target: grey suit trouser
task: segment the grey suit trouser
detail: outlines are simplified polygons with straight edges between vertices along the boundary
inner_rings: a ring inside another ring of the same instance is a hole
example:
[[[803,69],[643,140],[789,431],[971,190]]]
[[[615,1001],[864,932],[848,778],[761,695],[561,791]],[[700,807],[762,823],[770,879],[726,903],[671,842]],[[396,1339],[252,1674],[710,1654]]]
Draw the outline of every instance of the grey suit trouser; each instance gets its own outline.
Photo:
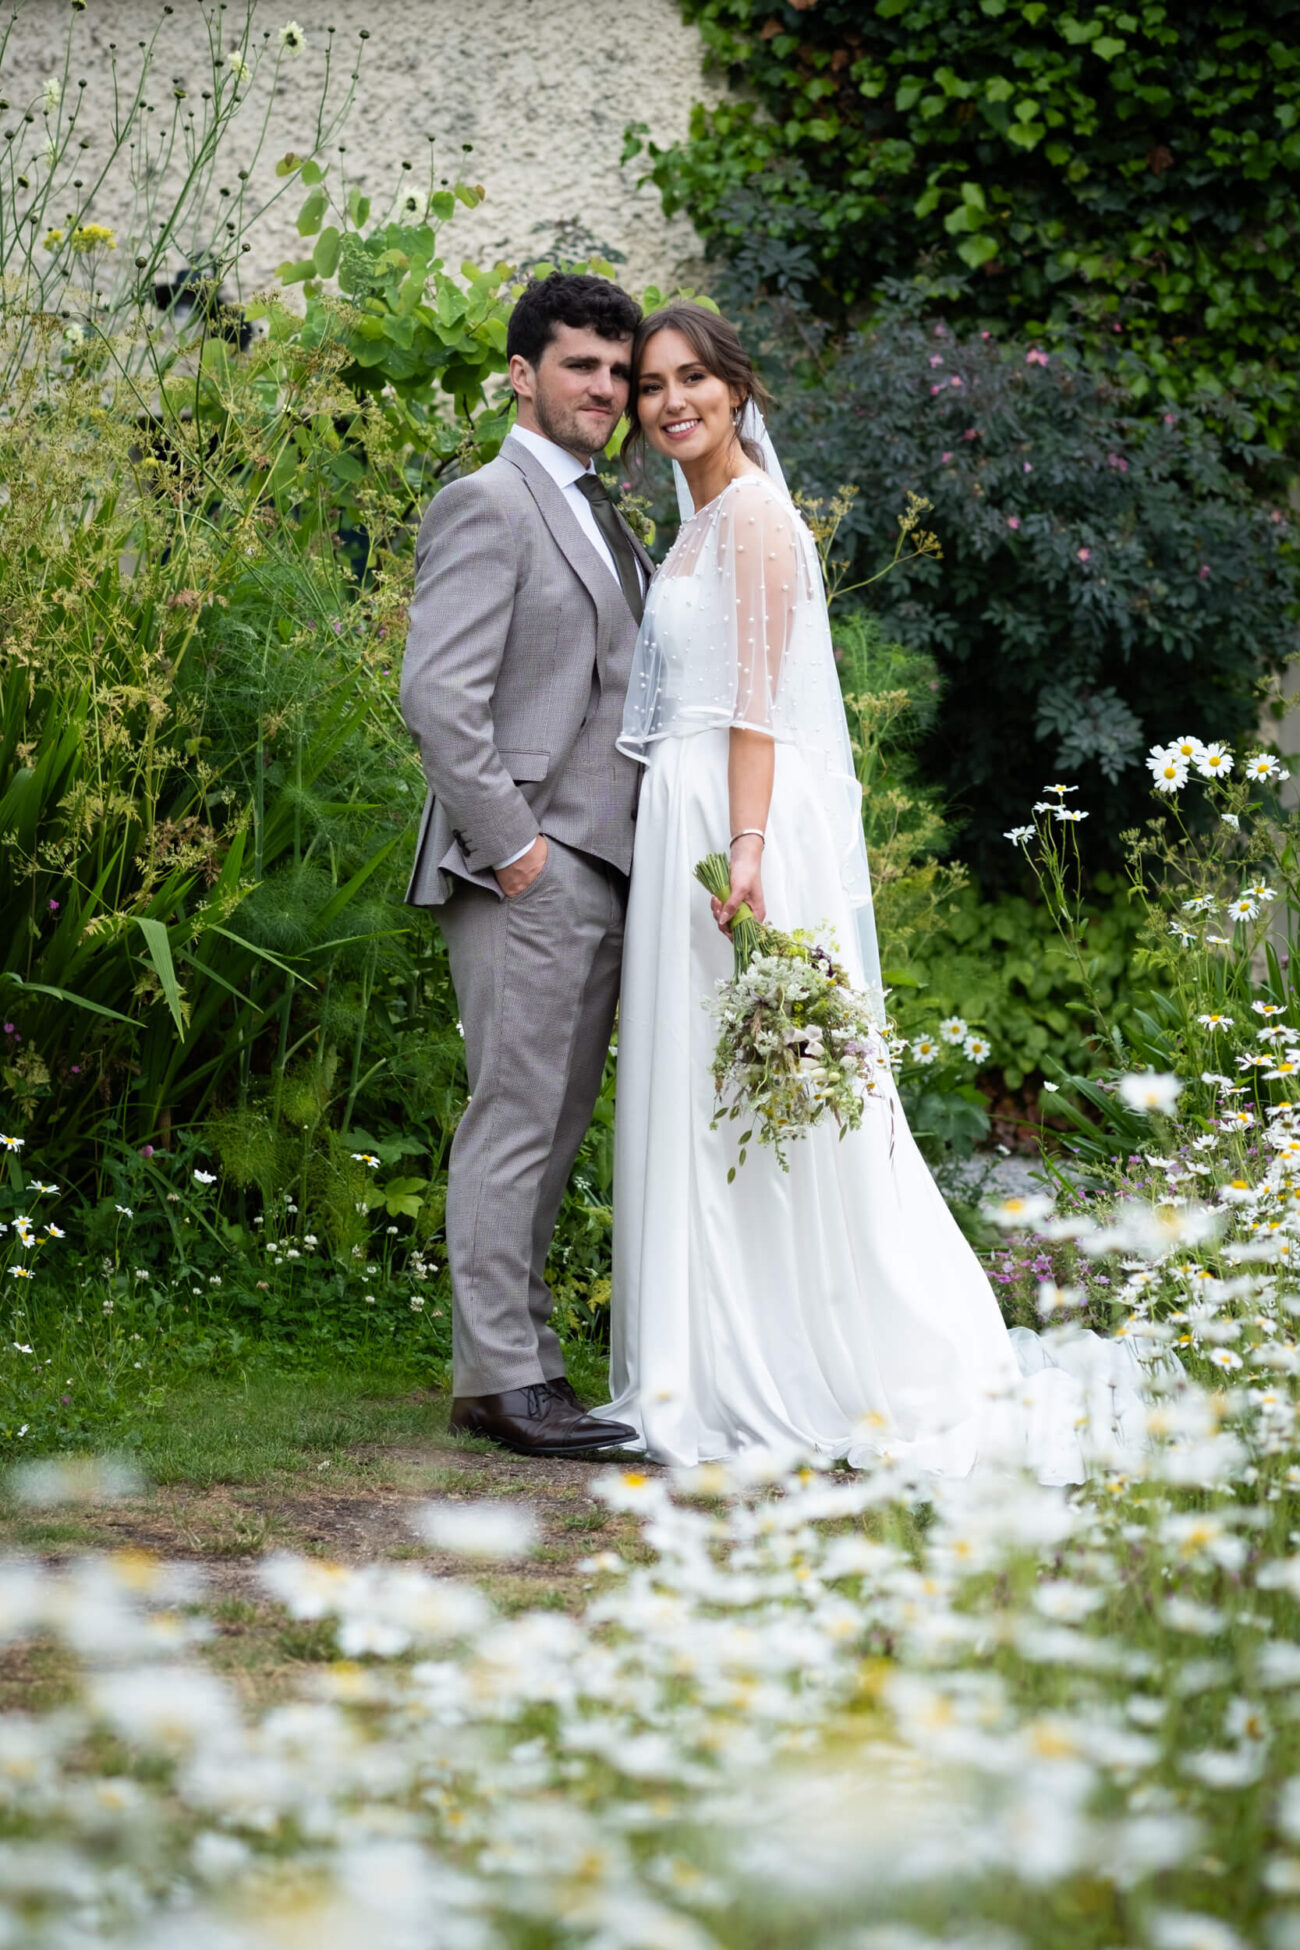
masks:
[[[550,1318],[554,1298],[543,1277],[551,1239],[570,1171],[598,1096],[618,1000],[627,882],[615,869],[548,837],[548,861],[524,893],[506,900],[462,880],[438,912],[461,1014],[471,1096],[451,1149],[445,1231],[452,1279],[454,1392],[457,1397],[494,1394],[563,1375],[563,1357]]]

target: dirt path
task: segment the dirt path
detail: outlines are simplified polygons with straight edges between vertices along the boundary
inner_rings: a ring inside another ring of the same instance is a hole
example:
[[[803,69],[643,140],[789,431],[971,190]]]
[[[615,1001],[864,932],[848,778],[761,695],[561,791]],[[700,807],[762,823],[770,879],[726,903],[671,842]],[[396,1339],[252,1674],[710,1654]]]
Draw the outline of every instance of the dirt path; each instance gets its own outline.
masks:
[[[207,1611],[217,1628],[204,1656],[255,1698],[290,1692],[305,1670],[336,1657],[332,1626],[298,1624],[265,1596],[258,1575],[259,1559],[283,1550],[336,1562],[409,1561],[439,1575],[473,1578],[503,1611],[580,1608],[596,1579],[578,1568],[584,1558],[608,1548],[633,1557],[641,1551],[633,1520],[609,1514],[589,1493],[591,1479],[609,1466],[606,1461],[523,1460],[481,1444],[443,1442],[387,1448],[371,1445],[347,1452],[337,1467],[324,1464],[256,1485],[158,1486],[136,1499],[79,1510],[44,1513],[0,1505],[0,1554],[38,1558],[51,1566],[90,1552],[131,1550],[192,1563],[203,1569]],[[513,1564],[483,1566],[432,1548],[418,1536],[412,1518],[429,1501],[468,1503],[501,1498],[532,1513],[542,1542],[533,1556]],[[0,1649],[0,1711],[49,1704],[67,1691],[72,1671],[56,1647],[39,1643]]]

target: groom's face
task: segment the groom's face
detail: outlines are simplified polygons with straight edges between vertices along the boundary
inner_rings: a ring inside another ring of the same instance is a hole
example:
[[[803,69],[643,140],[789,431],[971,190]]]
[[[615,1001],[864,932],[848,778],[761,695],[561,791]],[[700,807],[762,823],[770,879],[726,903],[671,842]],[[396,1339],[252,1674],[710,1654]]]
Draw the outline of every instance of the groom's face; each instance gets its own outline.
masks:
[[[517,355],[510,361],[510,377],[517,396],[519,423],[535,430],[584,461],[605,447],[626,407],[629,394],[631,338],[607,339],[589,328],[556,324],[552,340],[545,348],[536,367]]]

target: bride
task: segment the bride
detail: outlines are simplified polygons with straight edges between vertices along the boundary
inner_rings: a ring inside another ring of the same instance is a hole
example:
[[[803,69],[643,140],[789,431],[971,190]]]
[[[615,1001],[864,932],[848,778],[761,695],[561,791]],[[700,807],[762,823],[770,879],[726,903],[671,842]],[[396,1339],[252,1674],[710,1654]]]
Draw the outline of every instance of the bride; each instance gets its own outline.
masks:
[[[892,1086],[867,1103],[858,1133],[821,1125],[790,1146],[788,1174],[767,1147],[752,1146],[738,1170],[737,1123],[714,1124],[711,1054],[717,1030],[707,1005],[733,964],[726,930],[741,900],[779,927],[833,935],[852,982],[884,1010],[860,806],[814,541],[791,501],[761,424],[762,389],[734,328],[704,308],[678,303],[647,317],[634,340],[630,435],[674,459],[693,508],[649,592],[619,747],[643,764],[621,996],[616,1133],[611,1405],[596,1412],[634,1424],[653,1459],[681,1466],[736,1457],[747,1449],[799,1449],[858,1463],[883,1453],[916,1470],[965,1475],[981,1460],[1027,1463],[1045,1482],[1075,1482],[1085,1475],[1080,1431],[1089,1414],[1114,1424],[1136,1409],[1134,1360],[1125,1346],[1080,1336],[1081,1374],[1053,1365],[1036,1335],[1007,1331],[988,1282],[922,1160]],[[710,902],[691,874],[698,859],[730,845],[731,899]]]

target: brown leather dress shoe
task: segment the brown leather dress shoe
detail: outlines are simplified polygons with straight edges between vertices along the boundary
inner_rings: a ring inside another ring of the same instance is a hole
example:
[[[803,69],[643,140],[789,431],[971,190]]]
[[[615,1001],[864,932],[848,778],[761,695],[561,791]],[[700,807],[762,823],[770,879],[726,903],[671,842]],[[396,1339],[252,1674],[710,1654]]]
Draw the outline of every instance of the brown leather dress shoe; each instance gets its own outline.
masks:
[[[549,1382],[542,1382],[488,1396],[455,1398],[449,1424],[451,1432],[482,1436],[519,1455],[545,1457],[568,1456],[622,1445],[636,1439],[636,1430],[624,1424],[600,1421],[590,1416]]]

